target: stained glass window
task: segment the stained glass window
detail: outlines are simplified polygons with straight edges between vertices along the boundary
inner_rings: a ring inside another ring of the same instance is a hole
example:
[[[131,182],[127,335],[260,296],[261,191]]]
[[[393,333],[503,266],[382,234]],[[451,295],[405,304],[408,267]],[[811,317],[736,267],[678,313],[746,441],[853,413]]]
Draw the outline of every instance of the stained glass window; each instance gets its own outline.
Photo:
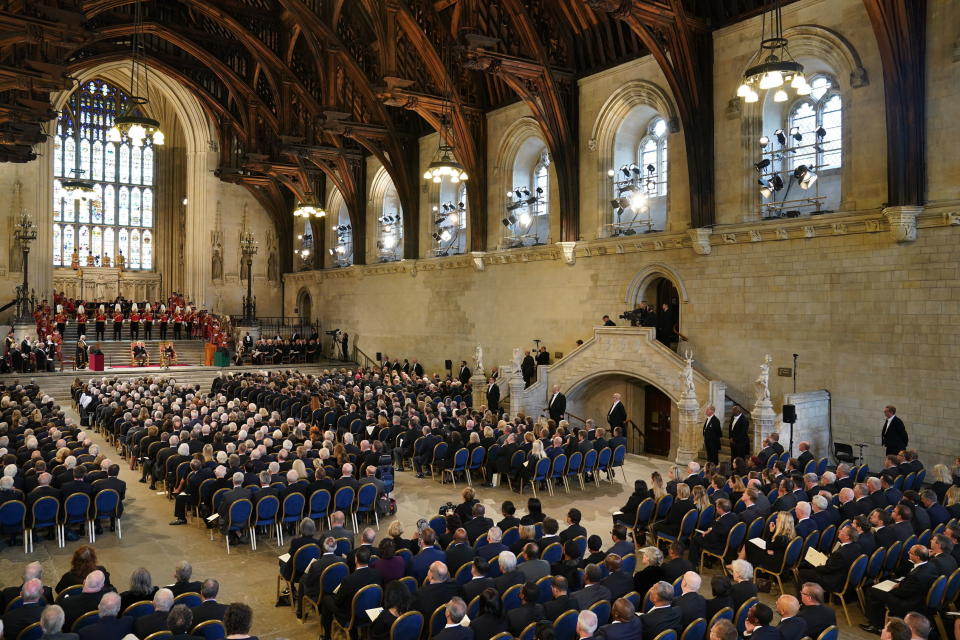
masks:
[[[104,256],[109,256],[111,264],[115,264],[118,253],[122,252],[128,269],[153,269],[153,229],[156,200],[154,185],[157,159],[149,136],[141,149],[133,147],[126,137],[119,143],[107,142],[106,135],[116,116],[126,109],[128,97],[122,90],[104,80],[94,80],[84,84],[71,95],[58,120],[53,157],[53,199],[54,227],[52,237],[54,243],[53,260],[55,266],[70,267],[73,252],[77,250],[82,267],[86,265],[86,254],[91,253],[102,265]],[[96,195],[92,200],[76,202],[66,197],[60,180],[74,177],[93,182]],[[75,168],[84,171],[79,175],[72,172]]]

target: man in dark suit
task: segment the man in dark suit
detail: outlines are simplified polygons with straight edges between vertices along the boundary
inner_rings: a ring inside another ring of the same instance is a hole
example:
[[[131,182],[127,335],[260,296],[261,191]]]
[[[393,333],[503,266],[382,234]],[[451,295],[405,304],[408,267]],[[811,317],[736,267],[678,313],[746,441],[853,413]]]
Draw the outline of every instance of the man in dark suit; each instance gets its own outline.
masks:
[[[43,594],[43,587],[41,581],[35,577],[25,581],[20,591],[23,603],[20,607],[7,611],[2,618],[4,630],[7,637],[16,638],[23,629],[39,620],[44,605],[39,604]],[[52,604],[49,600],[46,604]]]
[[[578,610],[578,603],[569,594],[568,580],[562,576],[555,575],[551,577],[551,587],[552,599],[544,604],[544,617],[548,620],[554,620],[568,610]]]
[[[731,410],[731,419],[728,431],[731,442],[731,458],[742,457],[746,459],[750,452],[749,433],[749,419],[738,405],[734,405]]]
[[[737,514],[731,512],[731,505],[728,499],[720,499],[715,502],[715,517],[713,523],[703,534],[696,533],[690,538],[689,559],[695,566],[699,564],[701,553],[704,549],[717,554],[723,551],[730,531],[740,520]]]
[[[800,604],[796,597],[792,595],[784,594],[779,597],[776,602],[776,607],[777,611],[780,616],[780,622],[777,628],[779,630],[782,640],[801,640],[808,635],[808,626],[806,620],[798,616],[800,608]]]
[[[510,551],[505,551],[500,553],[497,559],[500,569],[501,575],[494,579],[494,588],[502,595],[508,588],[516,584],[522,584],[525,578],[522,572],[517,569],[517,559],[515,554]]]
[[[693,571],[688,571],[683,576],[681,583],[681,596],[674,601],[674,606],[680,609],[682,614],[682,628],[686,628],[691,622],[699,618],[706,618],[707,605],[706,600],[699,592],[702,584],[702,580],[700,575]]]
[[[601,584],[602,574],[600,567],[594,564],[589,564],[585,570],[584,581],[585,583],[583,588],[572,593],[571,596],[581,610],[586,609],[598,601],[603,600],[611,600],[610,590]]]
[[[86,576],[83,583],[82,590],[78,593],[70,594],[60,598],[58,602],[63,609],[66,617],[66,625],[69,629],[77,619],[86,613],[97,609],[105,587],[105,576],[103,571],[95,570]]]
[[[630,601],[620,597],[612,603],[611,614],[611,622],[601,627],[597,635],[608,640],[641,640],[643,636],[643,625],[641,618],[637,616],[634,606]]]
[[[347,553],[347,563],[352,572],[356,567],[356,554],[362,549],[366,549],[372,556],[378,553],[378,549],[374,545],[376,537],[376,530],[371,527],[367,527],[360,533],[360,544]]]
[[[938,576],[937,566],[929,562],[929,549],[920,545],[915,545],[909,549],[909,562],[913,565],[905,577],[891,589],[885,592],[875,587],[866,590],[866,599],[868,624],[860,625],[862,629],[871,633],[879,633],[883,624],[885,607],[891,616],[902,617],[909,611],[925,611],[925,597],[930,587]]]
[[[720,420],[715,414],[715,406],[709,405],[705,410],[706,418],[703,427],[703,438],[708,461],[715,463],[719,463],[719,452],[721,444],[722,432],[722,428]]]
[[[908,447],[909,438],[904,423],[896,414],[896,408],[892,405],[886,405],[883,411],[885,418],[881,436],[881,443],[885,448],[886,455],[895,455]]]
[[[559,533],[559,538],[561,543],[565,543],[570,540],[582,536],[586,539],[587,530],[579,524],[583,516],[578,508],[572,508],[568,510],[566,521],[569,526]]]
[[[428,583],[417,590],[411,600],[409,610],[420,611],[424,616],[424,620],[428,621],[435,610],[450,601],[451,598],[458,597],[461,593],[461,587],[455,582],[450,580],[450,574],[444,562],[435,562],[429,566],[428,575]]]
[[[525,350],[524,354],[525,354],[520,366],[522,376],[526,387],[531,385],[536,372],[536,364],[534,359],[529,350]]]
[[[653,640],[656,636],[665,631],[671,629],[679,635],[682,631],[682,613],[680,609],[672,605],[675,596],[673,586],[663,580],[655,584],[650,591],[650,596],[653,607],[641,617],[643,628],[643,640]]]
[[[369,567],[370,553],[368,549],[360,548],[355,556],[356,570],[344,578],[339,585],[335,594],[327,594],[322,597],[321,606],[321,620],[325,638],[330,638],[334,616],[345,629],[352,615],[351,607],[354,595],[362,588],[368,585],[382,585],[382,576],[378,570]]]
[[[328,566],[338,563],[345,563],[345,558],[336,553],[336,539],[332,536],[323,536],[322,541],[322,555],[317,559],[312,561],[308,566],[307,570],[300,579],[300,587],[298,594],[297,611],[298,617],[302,609],[302,598],[304,594],[315,601],[319,600],[322,588],[320,581],[323,572]]]
[[[458,597],[455,597],[450,599],[445,608],[446,625],[443,630],[433,637],[436,640],[473,640],[474,636],[473,630],[461,624],[466,614],[467,606],[463,599]]]
[[[836,625],[836,612],[830,607],[824,605],[824,590],[819,584],[812,582],[802,584],[800,591],[802,606],[796,615],[807,623],[807,631],[806,636],[812,638],[818,638],[823,631],[829,627]]]
[[[134,623],[133,634],[140,638],[144,638],[155,632],[168,629],[167,623],[167,619],[169,612],[173,605],[174,596],[169,589],[163,588],[156,592],[153,599],[154,613],[142,616],[136,619]]]
[[[487,588],[491,588],[495,585],[493,579],[488,576],[489,568],[489,563],[485,558],[476,557],[473,562],[473,566],[471,570],[471,580],[462,586],[464,599],[469,602]]]
[[[166,586],[176,597],[184,593],[193,592],[199,592],[201,585],[201,581],[192,581],[192,565],[188,562],[182,559],[177,565],[174,572],[175,582]]]
[[[494,379],[492,377],[488,379],[488,385],[486,395],[487,406],[493,413],[500,414],[500,409],[499,405],[500,399],[500,390]]]
[[[468,384],[472,375],[472,371],[467,365],[467,361],[461,361],[461,366],[457,378],[463,386],[464,385]]]
[[[524,583],[520,591],[520,596],[521,606],[508,611],[506,615],[507,621],[507,628],[515,637],[519,637],[521,633],[530,623],[543,619],[544,615],[542,606],[537,602],[538,596],[538,588],[536,584],[528,581]]]
[[[566,398],[564,394],[560,392],[560,385],[553,385],[549,399],[547,409],[550,417],[555,423],[559,424],[566,412]]]
[[[822,586],[825,591],[834,592],[842,588],[849,569],[855,560],[861,553],[861,549],[856,542],[857,534],[853,527],[849,525],[842,528],[838,533],[838,539],[841,545],[837,550],[830,553],[824,565],[815,567],[804,560],[801,564],[798,574],[802,582],[814,582]]]
[[[446,550],[446,563],[450,573],[455,575],[462,565],[472,561],[475,555],[474,549],[470,546],[467,531],[462,527],[456,530],[453,535],[453,540]]]
[[[486,535],[487,539],[487,544],[476,549],[476,556],[484,559],[491,563],[496,562],[496,558],[501,552],[510,551],[508,547],[502,543],[502,530],[498,527],[493,527],[488,530]]]
[[[798,470],[805,473],[806,465],[815,459],[813,455],[810,451],[810,447],[809,442],[801,441],[798,445],[799,452],[801,452],[797,459],[798,465]]]
[[[242,499],[250,499],[250,491],[243,486],[244,474],[238,471],[233,474],[232,481],[232,488],[222,494],[223,496],[218,513],[219,517],[218,522],[222,532],[225,532],[228,525],[230,506],[235,502]]]
[[[480,503],[475,503],[472,508],[472,516],[468,521],[464,523],[463,527],[466,532],[470,544],[474,544],[476,540],[486,534],[493,526],[493,521],[485,516],[485,506]],[[451,571],[455,573],[456,569],[450,567]]]
[[[778,629],[771,625],[773,617],[773,611],[766,605],[761,603],[757,603],[748,610],[745,627],[750,634],[751,640],[781,640],[781,635]]]
[[[625,408],[621,401],[621,396],[618,392],[613,395],[613,403],[608,411],[607,418],[608,423],[611,429],[623,426],[627,417],[627,413]]]
[[[217,580],[208,578],[202,583],[200,591],[202,602],[190,610],[193,616],[193,625],[195,626],[208,620],[217,620],[222,621],[227,605],[218,603],[216,599],[218,595],[219,587],[219,583]]]
[[[604,564],[608,572],[608,576],[601,581],[601,585],[607,588],[610,592],[610,600],[612,601],[622,597],[634,590],[633,583],[633,575],[625,572],[621,570],[622,558],[615,554],[608,554],[605,560]]]
[[[120,595],[115,592],[107,592],[102,597],[98,607],[99,621],[84,627],[78,632],[81,640],[120,640],[132,631],[134,618],[128,616],[119,617],[121,602]]]
[[[408,563],[407,574],[414,577],[419,585],[427,575],[429,569],[432,563],[439,561],[446,564],[446,556],[445,552],[436,547],[436,535],[433,529],[428,527],[421,532],[420,539],[420,549],[416,556]]]

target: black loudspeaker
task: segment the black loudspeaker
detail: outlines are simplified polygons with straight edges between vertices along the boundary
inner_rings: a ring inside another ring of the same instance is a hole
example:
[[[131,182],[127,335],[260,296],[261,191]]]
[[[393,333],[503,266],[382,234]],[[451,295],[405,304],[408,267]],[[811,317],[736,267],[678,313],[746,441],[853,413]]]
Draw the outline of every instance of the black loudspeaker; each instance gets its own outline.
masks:
[[[448,370],[452,370],[452,364],[453,366],[452,360],[448,359],[446,360],[445,361],[445,368]]]
[[[784,423],[793,424],[796,422],[797,418],[795,405],[789,404],[784,404],[782,408],[782,418]]]
[[[380,352],[376,352],[375,358],[378,362],[382,361],[382,353]]]

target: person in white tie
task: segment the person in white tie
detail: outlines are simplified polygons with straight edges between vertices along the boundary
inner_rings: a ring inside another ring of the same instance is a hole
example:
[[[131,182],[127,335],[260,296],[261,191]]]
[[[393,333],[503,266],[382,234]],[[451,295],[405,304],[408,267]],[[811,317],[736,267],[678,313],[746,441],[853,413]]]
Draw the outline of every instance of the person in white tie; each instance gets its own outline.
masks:
[[[548,404],[547,410],[550,417],[555,423],[559,423],[566,411],[566,399],[564,394],[560,393],[560,389],[559,385],[554,385],[551,391],[551,395]]]
[[[607,419],[611,429],[623,426],[627,417],[627,413],[625,408],[621,401],[621,396],[618,392],[613,395],[613,403],[608,412]]]

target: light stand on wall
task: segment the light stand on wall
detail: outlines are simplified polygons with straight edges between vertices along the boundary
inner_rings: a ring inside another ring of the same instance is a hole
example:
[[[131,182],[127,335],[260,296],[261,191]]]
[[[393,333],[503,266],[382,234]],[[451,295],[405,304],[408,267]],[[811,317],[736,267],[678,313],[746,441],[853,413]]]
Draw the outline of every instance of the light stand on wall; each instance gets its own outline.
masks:
[[[462,202],[447,202],[433,207],[434,223],[435,231],[430,235],[438,245],[433,251],[437,257],[449,256],[458,246],[463,221],[466,214],[466,204]]]
[[[822,126],[812,132],[802,133],[795,125],[787,132],[778,128],[771,137],[764,135],[759,138],[762,158],[753,165],[758,175],[759,192],[761,196],[760,217],[766,219],[799,217],[803,213],[810,215],[830,213],[822,207],[826,197],[819,194],[818,174],[826,165],[816,164],[817,154],[823,151],[823,141],[827,132]],[[790,192],[795,184],[805,193],[814,188],[810,194],[790,199]],[[796,164],[792,159],[810,157],[810,163]],[[812,133],[813,139],[808,139]]]
[[[655,232],[652,215],[650,211],[649,200],[657,195],[657,169],[652,163],[643,168],[634,163],[622,166],[618,171],[608,170],[608,176],[614,178],[614,191],[616,195],[610,202],[614,210],[615,222],[610,225],[612,229],[610,235],[614,237],[635,235],[639,231],[646,233]]]
[[[504,240],[504,248],[513,248],[523,246],[535,246],[543,243],[535,227],[536,220],[545,201],[542,187],[536,187],[533,192],[526,186],[515,188],[507,193],[506,210],[508,215],[501,221],[508,232]]]

